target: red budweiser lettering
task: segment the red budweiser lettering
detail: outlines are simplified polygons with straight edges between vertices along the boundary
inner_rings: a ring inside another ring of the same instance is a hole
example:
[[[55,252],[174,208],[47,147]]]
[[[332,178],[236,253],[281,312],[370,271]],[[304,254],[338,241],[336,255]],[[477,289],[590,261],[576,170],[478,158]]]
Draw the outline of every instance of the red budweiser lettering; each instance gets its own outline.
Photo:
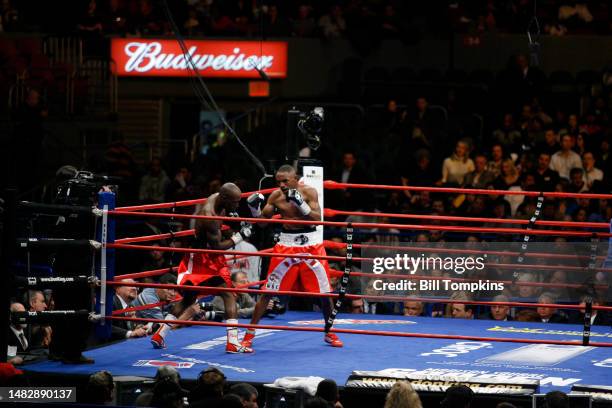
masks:
[[[188,57],[184,54],[176,40],[122,39],[113,39],[111,46],[111,56],[117,64],[117,73],[121,76],[188,76],[191,64],[200,71],[202,75],[210,77],[233,77],[258,78],[259,74],[256,69],[262,69],[269,77],[285,78],[287,73],[287,42],[215,41],[185,41]]]

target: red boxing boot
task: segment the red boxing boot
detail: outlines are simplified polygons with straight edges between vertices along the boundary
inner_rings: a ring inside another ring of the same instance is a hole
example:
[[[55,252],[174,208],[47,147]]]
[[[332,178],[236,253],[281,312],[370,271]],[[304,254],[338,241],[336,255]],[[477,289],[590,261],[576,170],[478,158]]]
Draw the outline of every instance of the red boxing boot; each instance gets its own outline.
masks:
[[[337,335],[333,333],[326,333],[324,339],[325,342],[329,344],[333,347],[343,347],[343,342],[339,339]]]

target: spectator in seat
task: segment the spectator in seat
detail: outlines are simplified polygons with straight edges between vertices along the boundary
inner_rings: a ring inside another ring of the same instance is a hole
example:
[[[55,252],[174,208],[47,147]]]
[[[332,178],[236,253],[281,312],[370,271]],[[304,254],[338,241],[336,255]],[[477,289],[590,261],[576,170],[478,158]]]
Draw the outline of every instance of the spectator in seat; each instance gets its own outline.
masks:
[[[45,301],[44,293],[39,290],[32,290],[28,292],[29,297],[28,300],[29,311],[38,312],[47,310],[47,305]]]
[[[472,401],[474,397],[474,392],[468,386],[464,385],[453,385],[446,390],[444,398],[440,405],[443,408],[470,408]]]
[[[90,33],[95,33],[99,34],[103,31],[102,19],[97,10],[97,0],[90,0],[88,3],[87,10],[81,18],[77,27],[81,35],[86,35]]]
[[[568,275],[567,271],[563,270],[558,270],[553,272],[548,281],[550,283],[562,285],[566,285],[571,282],[569,282]],[[563,287],[552,287],[547,291],[556,296],[556,299],[568,299],[569,297],[567,288]]]
[[[546,394],[545,399],[547,408],[570,408],[569,397],[564,392],[558,391],[551,391]]]
[[[170,378],[165,379],[157,382],[156,383],[153,389],[153,395],[150,402],[150,406],[154,408],[180,408],[184,407],[184,398],[190,393],[184,389]]]
[[[134,30],[137,35],[158,35],[163,33],[165,29],[165,25],[157,9],[155,8],[152,0],[138,0],[138,5],[139,9],[134,22]]]
[[[368,179],[369,179],[365,170],[359,163],[356,154],[350,151],[348,151],[343,154],[342,161],[342,169],[335,179],[343,183],[367,183]],[[367,194],[359,189],[352,189],[348,188],[339,190],[338,191],[340,195],[337,199],[339,201],[338,205],[342,208],[351,209],[356,209],[360,206],[366,205],[369,201]]]
[[[550,170],[551,155],[547,152],[540,152],[538,159],[538,164],[535,172],[536,182],[536,188],[540,191],[554,191],[555,187],[559,180],[559,173],[551,169]]]
[[[180,375],[176,368],[169,366],[162,366],[157,369],[156,374],[154,378],[155,382],[153,388],[144,392],[138,396],[134,404],[135,406],[142,407],[147,407],[151,406],[151,402],[153,395],[153,390],[156,384],[162,381],[172,381],[179,385],[181,380]]]
[[[47,348],[51,342],[52,330],[49,325],[39,324],[30,324],[28,327],[28,338],[30,342],[30,346],[32,349]],[[32,312],[39,312],[46,311],[48,308],[43,291],[37,290],[31,290],[26,293],[27,299],[28,310]]]
[[[506,113],[504,116],[502,126],[493,132],[493,138],[495,142],[503,146],[504,150],[513,151],[516,147],[520,147],[520,143],[522,136],[520,131],[515,125],[513,115],[510,113]]]
[[[318,385],[316,390],[315,397],[319,397],[323,399],[329,403],[329,407],[336,408],[343,408],[343,407],[339,400],[339,394],[337,385],[335,381],[331,379],[326,379],[321,381]]]
[[[506,305],[494,305],[490,307],[489,312],[480,316],[480,319],[492,320],[501,321],[509,321],[513,320],[510,314],[510,307]],[[498,295],[493,298],[493,302],[510,302],[509,298],[505,295]]]
[[[137,297],[134,306],[139,306],[158,303],[162,301],[169,302],[176,297],[176,292],[174,289],[156,288],[145,288]],[[157,306],[157,307],[149,309],[137,311],[136,313],[138,317],[143,318],[163,320],[168,311],[168,307]],[[172,274],[168,273],[161,276],[158,283],[165,284],[176,284],[177,278]]]
[[[537,153],[547,153],[550,157],[555,153],[560,150],[560,145],[558,141],[559,136],[555,129],[550,127],[545,130],[544,135],[544,141],[536,144],[535,149]]]
[[[530,98],[539,95],[546,80],[544,73],[538,68],[530,65],[528,57],[523,54],[516,55],[515,66],[515,82],[511,84],[515,92],[523,98]]]
[[[588,300],[592,300],[592,306],[605,306],[606,304],[605,300],[599,298],[583,295],[580,300],[579,304],[582,308],[579,315],[572,320],[572,323],[579,324],[584,324],[584,319],[585,307]],[[610,324],[610,319],[606,312],[601,311],[593,309],[591,315],[591,326],[600,325],[602,326]]]
[[[503,148],[501,144],[494,144],[491,149],[491,159],[487,165],[487,170],[492,173],[497,177],[501,174],[501,169],[504,158],[504,152]]]
[[[462,185],[467,174],[475,170],[474,162],[469,157],[469,146],[466,140],[462,140],[457,142],[454,153],[449,157],[444,160],[442,168],[442,175],[441,184]]]
[[[331,405],[324,399],[320,397],[311,397],[313,398],[308,398],[304,403],[303,408],[332,408],[332,405]]]
[[[238,318],[248,318],[252,317],[255,305],[255,302],[249,293],[232,293],[236,300],[236,306],[238,310]],[[249,282],[245,273],[241,272],[235,272],[231,274],[231,280],[235,288],[236,287],[242,287]],[[215,296],[215,297],[212,303],[215,311],[225,312],[225,305],[221,296]]]
[[[540,318],[540,321],[546,323],[568,323],[567,317],[557,311],[557,309],[552,307],[545,307],[540,306],[536,310]],[[556,304],[556,298],[553,294],[548,292],[544,292],[539,296],[538,301],[539,304]]]
[[[588,133],[581,131],[581,133],[580,131],[576,137],[575,144],[575,145],[573,149],[576,153],[578,153],[581,158],[584,153],[585,153],[586,149],[586,140],[588,136]]]
[[[316,33],[317,26],[313,17],[312,16],[312,7],[306,4],[300,4],[298,8],[298,12],[297,17],[293,22],[293,34],[298,37],[311,37]]]
[[[416,103],[416,119],[415,117],[416,122],[422,122],[427,114],[428,108],[429,108],[429,104],[428,99],[423,96],[421,96],[417,98]]]
[[[210,367],[201,371],[196,381],[196,385],[189,395],[189,403],[190,407],[222,407],[221,402],[224,394],[226,382],[226,377],[220,369],[214,367]]]
[[[495,179],[495,175],[491,172],[487,170],[487,157],[483,154],[476,154],[474,161],[475,169],[467,174],[465,178],[464,187],[468,188],[483,189],[488,187]]]
[[[446,305],[446,317],[469,319],[474,319],[474,309],[473,305],[466,304],[462,303],[450,303]],[[456,291],[450,296],[450,300],[455,301],[469,301],[473,299],[470,294],[463,291]]]
[[[541,322],[540,318],[537,312],[533,310],[529,309],[523,309],[525,310],[521,310],[515,315],[515,320],[519,322]]]
[[[90,376],[86,387],[85,398],[85,402],[92,404],[96,404],[103,405],[113,401],[114,381],[111,373],[104,370],[95,373]]]
[[[494,180],[493,185],[494,189],[503,190],[507,190],[513,187],[520,186],[520,178],[521,174],[520,172],[512,160],[513,159],[508,158],[508,159],[503,160],[500,175]]]
[[[176,173],[174,178],[169,184],[166,196],[169,201],[180,201],[189,200],[194,198],[195,188],[192,183],[192,173],[188,166],[181,166]]]
[[[150,163],[148,173],[141,178],[139,193],[139,199],[141,202],[152,203],[160,203],[165,201],[165,194],[170,184],[170,181],[166,173],[162,168],[162,164],[160,158],[153,158]]]
[[[385,399],[384,408],[422,408],[422,404],[420,398],[414,389],[408,381],[398,381],[392,386]]]
[[[451,305],[451,317],[458,319],[474,319],[474,308],[472,305],[457,303]]]
[[[268,9],[268,13],[264,17],[264,23],[263,21],[264,30],[268,36],[275,37],[285,37],[291,35],[291,27],[290,23],[284,16],[280,14],[279,9],[277,5],[271,4]]]
[[[258,408],[257,397],[258,399],[258,393],[255,387],[247,383],[239,383],[231,386],[228,393],[232,394],[237,395],[240,399],[243,408]]]
[[[572,193],[582,193],[588,191],[588,187],[584,180],[584,170],[581,168],[573,168],[570,172],[570,184],[568,187],[568,191]]]
[[[417,301],[405,301],[403,307],[403,315],[406,316],[425,316],[424,307],[424,306],[423,302]]]
[[[329,13],[322,15],[319,19],[318,24],[322,34],[327,39],[338,38],[343,36],[346,29],[346,22],[343,16],[342,9],[338,4],[330,6]]]
[[[363,314],[364,312],[364,303],[363,299],[359,298],[360,299],[351,299],[351,301],[349,307],[349,313],[356,314]]]
[[[112,339],[114,340],[143,337],[147,334],[146,328],[141,324],[137,324],[136,322],[119,320],[114,320],[112,324]],[[138,295],[137,288],[128,284],[136,282],[132,279],[125,279],[121,281],[127,284],[124,286],[119,286],[115,288],[115,293],[113,299],[113,310],[121,310],[130,307]],[[123,316],[133,317],[137,314],[134,312],[128,312],[123,314]]]
[[[518,282],[514,285],[517,293],[517,296],[521,298],[533,298],[537,297],[540,289],[538,286],[531,284],[539,282],[539,277],[536,273],[528,272],[521,272],[516,280]]]
[[[580,156],[572,150],[574,143],[574,137],[566,133],[561,139],[561,150],[552,155],[550,166],[550,169],[558,172],[560,177],[569,179],[571,168],[582,168],[582,162]]]
[[[604,177],[603,171],[595,167],[595,158],[592,152],[586,151],[582,156],[582,160],[584,171],[583,178],[587,189],[591,190],[595,181],[603,181]]]
[[[23,363],[23,357],[19,355],[29,351],[30,347],[24,329],[26,329],[27,325],[17,324],[11,323],[9,327],[9,331],[7,340],[8,348],[7,356],[8,362],[13,364],[18,365]],[[26,310],[24,306],[21,303],[15,302],[10,305],[10,313],[19,312],[25,312]]]
[[[437,180],[438,176],[437,171],[433,170],[431,165],[432,161],[431,154],[427,149],[418,149],[414,155],[416,163],[402,163],[400,172],[402,185],[407,186],[433,186]],[[408,191],[403,191],[404,195],[410,199],[414,196]]]

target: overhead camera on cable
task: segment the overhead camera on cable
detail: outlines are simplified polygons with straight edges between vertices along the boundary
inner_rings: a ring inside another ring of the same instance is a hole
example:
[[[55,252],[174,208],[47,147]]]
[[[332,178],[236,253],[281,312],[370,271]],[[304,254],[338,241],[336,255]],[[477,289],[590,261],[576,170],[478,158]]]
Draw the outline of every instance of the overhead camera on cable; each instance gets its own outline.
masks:
[[[299,112],[299,119],[297,123],[297,127],[305,138],[308,146],[313,150],[317,150],[321,144],[321,135],[323,130],[324,120],[324,107],[316,107],[308,112]]]
[[[302,157],[300,151],[307,147],[311,152],[319,149],[321,145],[324,128],[324,108],[319,106],[311,108],[300,107],[300,108],[293,106],[287,110],[286,127],[285,159],[289,161]]]

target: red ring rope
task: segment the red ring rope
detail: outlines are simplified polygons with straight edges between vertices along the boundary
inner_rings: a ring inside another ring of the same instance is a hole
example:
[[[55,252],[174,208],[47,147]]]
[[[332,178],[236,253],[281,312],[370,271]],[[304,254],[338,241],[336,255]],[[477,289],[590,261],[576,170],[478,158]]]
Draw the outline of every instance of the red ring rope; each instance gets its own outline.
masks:
[[[465,194],[486,195],[521,195],[525,196],[536,197],[541,194],[545,197],[554,198],[578,198],[601,199],[612,199],[612,194],[572,193],[550,192],[543,192],[504,190],[471,189],[459,188],[424,187],[412,186],[398,186],[386,185],[364,184],[341,183],[330,180],[324,181],[324,188],[329,189],[341,189],[352,188],[393,190],[402,191],[417,191],[437,193]],[[116,210],[127,211],[138,211],[156,209],[163,209],[177,207],[192,206],[206,202],[207,198],[188,200],[175,202],[119,207]],[[277,189],[275,187],[258,191],[263,194],[268,194]],[[241,197],[247,197],[254,192],[246,192],[241,194]]]
[[[155,303],[138,306],[133,306],[123,309],[114,310],[112,313],[114,315],[120,315],[126,313],[144,310],[152,309],[156,307],[163,306],[171,303],[175,303],[180,301],[183,299],[180,295],[169,301],[162,301]],[[243,288],[247,288],[251,286],[257,286],[262,284],[267,281],[258,281],[256,282],[249,282],[245,284],[236,286],[237,289]],[[124,286],[131,286],[131,283],[124,283]]]
[[[207,198],[201,198],[199,199],[187,200],[183,201],[162,203],[151,204],[132,206],[119,207],[115,210],[128,211],[139,211],[157,209],[163,209],[189,206],[193,206],[207,202]],[[245,192],[241,194],[241,197],[245,198],[254,193],[254,192],[258,192],[264,194],[268,194],[274,191],[276,188],[263,189],[265,190],[249,192]]]
[[[178,267],[168,267],[166,268],[146,271],[135,273],[131,273],[120,275],[116,275],[114,279],[139,279],[147,277],[153,277],[162,275],[169,272],[173,272],[178,270]]]
[[[137,212],[121,211],[114,210],[107,213],[116,216],[134,216],[156,218],[198,219],[203,220],[242,221],[257,224],[262,223],[266,224],[301,225],[321,225],[341,228],[345,228],[349,224],[345,222],[317,221],[303,220],[270,219],[239,217],[211,216],[182,214]],[[429,231],[433,230],[444,231],[486,233],[512,234],[511,235],[524,234],[525,230],[513,228],[499,228],[452,226],[427,225],[376,223],[364,223],[356,222],[351,224],[354,228],[377,229],[422,230]],[[594,236],[607,238],[612,237],[611,233],[556,230],[529,230],[529,235],[558,236],[567,236],[589,238]]]
[[[330,180],[326,180],[323,185],[327,189],[345,189],[349,188],[362,189],[409,191],[413,191],[437,193],[465,194],[478,195],[519,195],[533,197],[537,197],[542,195],[546,198],[559,198],[612,199],[612,194],[577,193],[557,192],[545,192],[527,191],[505,190],[473,189],[459,188],[433,187],[407,186],[386,185],[366,184],[341,183]]]
[[[433,215],[411,214],[382,213],[358,211],[349,211],[337,210],[326,208],[323,216],[331,218],[341,215],[352,216],[382,217],[406,219],[413,219],[458,222],[487,222],[499,224],[529,225],[531,220],[523,219],[488,218],[482,217],[472,217],[450,216]],[[585,228],[598,228],[607,229],[611,226],[607,223],[601,222],[547,221],[545,220],[536,220],[533,225],[540,226],[568,227]]]
[[[154,288],[180,290],[186,290],[200,292],[228,292],[261,294],[265,295],[280,296],[321,297],[337,298],[340,295],[333,293],[317,293],[293,291],[276,291],[255,289],[241,288],[213,287],[202,286],[182,285],[136,282],[130,284],[130,286],[150,288]],[[424,303],[470,304],[487,306],[500,305],[523,307],[549,307],[565,309],[582,309],[585,307],[578,305],[548,304],[539,304],[520,302],[498,302],[463,300],[436,299],[375,295],[363,295],[345,294],[346,298],[353,299],[362,299],[362,298],[397,302],[406,301],[420,301]],[[612,311],[612,306],[591,306],[595,310],[599,310]],[[114,281],[109,281],[106,285],[115,286],[125,286],[125,283]]]
[[[223,255],[242,255],[246,257],[256,256],[273,257],[288,257],[288,254],[269,252],[271,249],[253,252],[191,248],[169,247],[110,243],[106,245],[109,248],[169,252],[194,253],[207,253]],[[576,271],[583,271],[583,268],[568,266],[540,265],[518,264],[484,264],[503,269],[543,269],[556,270],[558,269]],[[290,258],[309,259],[313,259],[344,262],[347,258],[340,256],[301,254],[290,254]],[[358,257],[351,257],[355,261],[369,261],[374,258]],[[595,271],[612,272],[612,268],[595,268]],[[437,252],[444,252],[442,250]]]
[[[575,345],[582,345],[582,341],[543,340],[539,339],[531,340],[527,339],[486,337],[453,335],[433,334],[386,331],[351,329],[344,329],[335,327],[331,329],[331,332],[346,334],[373,335],[397,337],[440,339],[450,339],[493,342],[502,342],[536,344]],[[325,328],[317,327],[287,326],[275,325],[230,324],[226,323],[207,321],[196,321],[174,320],[171,324],[184,325],[231,327],[294,331],[317,332],[324,332]],[[106,318],[110,320],[137,321],[167,324],[168,320],[124,317],[116,316],[107,316]],[[599,347],[612,347],[612,343],[596,342],[590,342],[589,345]]]
[[[452,248],[436,249],[438,248],[428,247],[398,246],[374,244],[353,244],[353,248],[386,249],[391,249],[399,252],[403,251],[410,252],[418,252],[422,251],[427,252],[442,252],[450,254],[466,254],[479,255],[483,254],[505,256],[517,256],[521,254],[519,252],[491,251]],[[529,252],[522,255],[527,258],[531,257],[544,258],[575,259],[583,259],[588,260],[591,258],[586,255],[574,255],[533,252]],[[326,240],[324,240],[324,246],[327,248],[338,249],[342,249],[346,248],[346,243],[342,243]],[[607,256],[598,256],[597,259],[605,259]]]
[[[445,280],[453,282],[477,282],[483,279],[463,278],[457,278],[436,276],[416,275],[386,274],[379,274],[359,272],[351,272],[349,275],[369,278],[388,279],[395,279],[416,280],[420,279],[435,280]],[[584,284],[557,283],[535,282],[525,282],[504,280],[488,279],[486,280],[492,283],[503,283],[509,285],[532,287],[555,288],[568,288],[577,289],[584,288]],[[332,275],[342,276],[345,272],[336,270],[331,270]],[[608,285],[599,284],[601,285],[594,285],[594,288],[603,289],[608,288]]]
[[[158,307],[167,305],[167,304],[175,302],[177,300],[172,300],[174,301],[162,301],[155,303],[147,304],[139,306],[134,306],[123,309],[114,310],[112,313],[113,316],[117,316],[126,313],[152,309]]]
[[[185,237],[192,236],[196,233],[194,229],[188,229],[190,230],[179,231],[175,233],[168,233],[151,235],[134,237],[123,238],[115,240],[115,243],[130,243],[145,242],[175,238]]]

